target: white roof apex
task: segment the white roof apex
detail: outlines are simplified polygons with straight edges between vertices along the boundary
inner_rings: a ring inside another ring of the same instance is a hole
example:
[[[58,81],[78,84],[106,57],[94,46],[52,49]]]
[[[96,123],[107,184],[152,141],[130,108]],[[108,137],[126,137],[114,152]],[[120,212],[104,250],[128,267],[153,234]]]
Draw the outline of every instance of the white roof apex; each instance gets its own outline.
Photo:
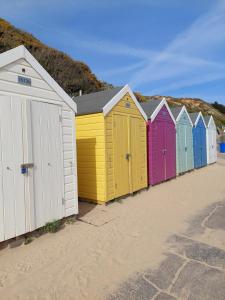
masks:
[[[72,99],[59,85],[50,75],[32,55],[25,47],[24,45],[21,45],[17,47],[0,54],[0,68],[1,68],[20,59],[25,59],[40,75],[65,102],[74,112],[77,112],[77,108],[76,104]]]

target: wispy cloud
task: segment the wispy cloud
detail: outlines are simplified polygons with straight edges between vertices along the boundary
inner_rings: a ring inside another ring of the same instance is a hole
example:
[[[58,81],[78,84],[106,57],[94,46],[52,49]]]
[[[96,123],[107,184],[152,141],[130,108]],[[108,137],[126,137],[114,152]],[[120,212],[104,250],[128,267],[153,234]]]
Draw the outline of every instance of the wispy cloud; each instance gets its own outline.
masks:
[[[183,79],[184,80],[175,81],[169,85],[167,86],[161,87],[154,89],[148,91],[147,94],[150,95],[154,95],[170,91],[178,90],[181,88],[186,87],[190,87],[192,86],[215,81],[225,78],[225,68],[224,66],[224,70],[220,72],[214,72],[210,73],[193,75],[191,78]]]
[[[184,87],[188,87],[214,81],[225,77],[225,65],[220,63],[216,55],[222,46],[225,50],[225,0],[217,0],[212,1],[212,6],[210,10],[195,21],[185,30],[177,35],[163,50],[154,50],[138,47],[134,39],[133,44],[127,45],[125,43],[112,41],[94,36],[73,28],[61,29],[64,27],[57,28],[57,22],[46,26],[40,22],[39,24],[27,16],[38,11],[53,11],[61,9],[63,0],[41,0],[37,1],[27,0],[10,0],[4,2],[1,6],[1,13],[18,14],[20,19],[23,14],[26,23],[33,22],[33,26],[39,27],[46,35],[54,35],[58,40],[60,39],[62,45],[66,45],[65,49],[69,49],[71,53],[75,53],[75,49],[83,49],[110,57],[114,56],[127,58],[122,66],[118,64],[118,68],[99,70],[100,77],[112,78],[119,75],[124,78],[124,84],[128,79],[132,87],[140,90],[143,88],[151,94],[172,91],[176,91]],[[101,0],[97,1],[89,0],[67,0],[65,10],[73,12],[74,15],[82,9],[109,9],[115,6],[137,5],[137,0],[124,0],[121,5],[121,0]],[[173,0],[169,1],[161,0],[138,0],[139,5],[164,5],[180,3],[180,0]]]
[[[215,58],[215,52],[220,46],[225,44],[225,0],[217,1],[215,6],[207,13],[198,19],[186,30],[180,34],[166,46],[164,50],[160,53],[148,64],[140,71],[135,74],[131,80],[130,84],[135,88],[147,83],[168,79],[168,82],[158,83],[158,87],[156,90],[160,93],[164,91],[174,90],[178,88],[194,85],[213,80],[218,77],[221,78],[225,77],[224,66],[219,63],[212,61],[211,57]],[[196,77],[196,74],[201,74]],[[154,92],[155,88],[151,91]]]
[[[126,73],[140,69],[145,66],[146,62],[144,61],[140,61],[140,62],[128,65],[125,65],[125,66],[113,69],[100,71],[102,77],[104,78],[106,76],[108,77]]]

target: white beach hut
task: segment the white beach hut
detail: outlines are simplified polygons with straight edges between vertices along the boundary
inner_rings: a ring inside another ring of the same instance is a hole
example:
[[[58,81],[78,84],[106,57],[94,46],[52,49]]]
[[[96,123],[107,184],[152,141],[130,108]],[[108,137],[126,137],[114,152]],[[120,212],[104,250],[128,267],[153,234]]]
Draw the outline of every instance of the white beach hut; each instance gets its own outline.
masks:
[[[211,115],[209,116],[205,116],[204,118],[206,125],[206,138],[207,156],[207,163],[210,164],[215,163],[217,160],[217,131],[215,122],[212,116]]]
[[[48,222],[78,213],[77,190],[77,176],[75,124],[74,119],[76,111],[76,104],[53,79],[24,46],[19,46],[0,55],[0,242],[34,230],[44,225]]]

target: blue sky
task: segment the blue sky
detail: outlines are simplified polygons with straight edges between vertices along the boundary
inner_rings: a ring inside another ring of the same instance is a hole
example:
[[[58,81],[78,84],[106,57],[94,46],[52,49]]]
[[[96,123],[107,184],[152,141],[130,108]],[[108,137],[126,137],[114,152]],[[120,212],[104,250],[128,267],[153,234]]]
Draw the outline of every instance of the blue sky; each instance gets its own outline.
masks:
[[[130,84],[133,89],[147,95],[159,94],[163,95],[197,97],[210,101],[218,101],[225,104],[225,0],[97,0],[8,0],[1,3],[1,17],[5,18],[16,26],[31,33],[49,46],[62,50],[75,59],[83,61],[88,64],[97,77],[115,85]]]

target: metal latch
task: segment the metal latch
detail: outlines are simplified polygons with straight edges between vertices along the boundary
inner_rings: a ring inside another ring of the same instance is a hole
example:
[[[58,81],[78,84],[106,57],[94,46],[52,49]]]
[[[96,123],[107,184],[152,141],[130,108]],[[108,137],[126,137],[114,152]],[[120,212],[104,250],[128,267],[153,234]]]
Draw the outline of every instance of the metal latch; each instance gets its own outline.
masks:
[[[132,154],[127,153],[125,157],[128,161],[129,159],[131,155]]]
[[[24,163],[26,164],[21,164],[21,174],[27,174],[28,172],[28,168],[33,168],[34,166],[34,164],[32,163]]]
[[[167,149],[163,149],[162,151],[163,155],[165,155],[167,151]]]

